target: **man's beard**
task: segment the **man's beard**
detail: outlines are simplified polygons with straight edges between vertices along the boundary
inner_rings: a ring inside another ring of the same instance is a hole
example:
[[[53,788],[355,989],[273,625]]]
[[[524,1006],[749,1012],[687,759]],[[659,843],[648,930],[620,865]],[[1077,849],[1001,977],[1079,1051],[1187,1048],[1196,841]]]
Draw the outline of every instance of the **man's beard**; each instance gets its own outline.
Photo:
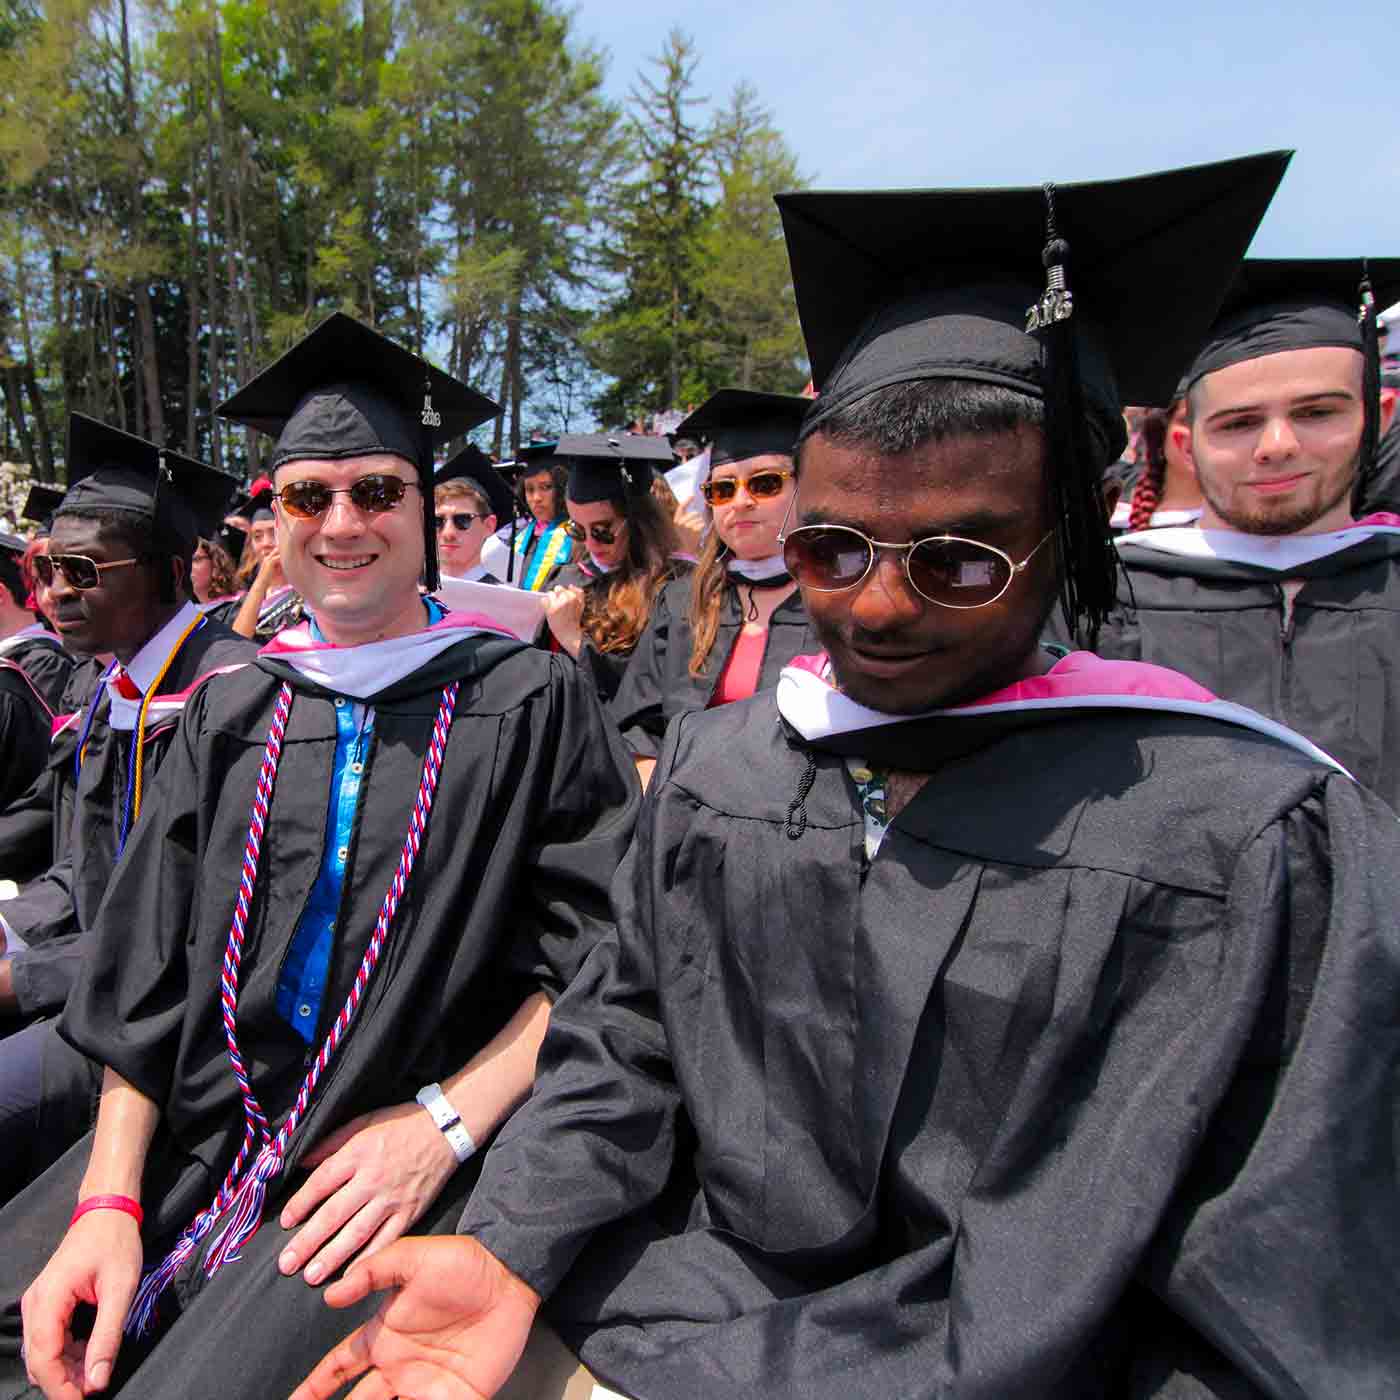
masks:
[[[1290,535],[1300,532],[1350,498],[1355,488],[1360,464],[1359,449],[1350,469],[1340,480],[1337,488],[1323,496],[1314,504],[1304,504],[1273,510],[1262,508],[1255,511],[1241,510],[1225,499],[1217,497],[1204,474],[1198,474],[1198,482],[1202,495],[1216,516],[1241,533],[1272,537]]]

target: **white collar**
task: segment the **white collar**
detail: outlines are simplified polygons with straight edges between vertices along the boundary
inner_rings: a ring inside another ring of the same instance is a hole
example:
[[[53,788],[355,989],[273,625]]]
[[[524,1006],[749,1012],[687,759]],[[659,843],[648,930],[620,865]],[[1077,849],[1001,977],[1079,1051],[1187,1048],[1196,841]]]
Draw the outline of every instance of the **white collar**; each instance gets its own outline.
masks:
[[[746,560],[731,556],[726,562],[726,567],[729,572],[751,580],[761,581],[779,576],[788,572],[783,555],[781,553],[754,560]]]
[[[186,602],[167,623],[148,640],[124,668],[133,685],[144,694],[154,682],[183,633],[202,613],[194,602]]]
[[[1150,518],[1150,527],[1155,528],[1188,525],[1199,519],[1202,513],[1202,507],[1154,510]],[[1121,499],[1114,511],[1110,521],[1111,529],[1126,529],[1131,519],[1131,501]]]
[[[1115,543],[1118,547],[1132,545],[1142,549],[1183,558],[1220,560],[1254,566],[1276,572],[1287,572],[1339,552],[1375,536],[1400,535],[1400,528],[1391,525],[1360,522],[1339,531],[1313,535],[1264,536],[1235,531],[1183,527],[1147,530],[1118,537]]]

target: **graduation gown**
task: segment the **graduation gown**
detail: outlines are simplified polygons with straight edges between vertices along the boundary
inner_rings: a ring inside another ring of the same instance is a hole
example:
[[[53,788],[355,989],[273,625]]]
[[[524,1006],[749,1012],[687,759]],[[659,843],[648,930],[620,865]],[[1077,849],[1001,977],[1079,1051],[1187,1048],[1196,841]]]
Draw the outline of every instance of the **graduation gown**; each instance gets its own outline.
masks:
[[[7,921],[30,947],[12,963],[12,978],[22,1017],[55,1013],[63,1004],[85,951],[83,933],[93,921],[115,865],[128,785],[132,733],[109,727],[110,697],[104,685],[98,697],[80,773],[74,774],[74,759],[96,691],[90,688],[85,707],[66,718],[67,739],[50,745],[47,768],[52,856],[49,867],[2,907]],[[208,618],[185,641],[161,684],[162,695],[180,696],[214,670],[248,662],[256,652],[255,645]],[[152,783],[177,729],[178,705],[159,705],[159,718],[148,718],[143,764],[143,802],[152,800]]]
[[[1185,673],[1216,694],[1259,711],[1306,735],[1395,808],[1400,808],[1400,530],[1381,530],[1319,559],[1282,570],[1222,557],[1195,557],[1126,539],[1118,545],[1126,577],[1117,607],[1100,634],[1096,651],[1105,658],[1148,661]],[[1187,545],[1206,531],[1152,532],[1167,543],[1179,535]],[[1303,586],[1290,606],[1282,583],[1302,579]],[[1237,542],[1247,550],[1253,537],[1240,537]]]
[[[51,724],[51,712],[29,676],[18,665],[0,661],[0,805],[7,805],[21,796],[42,770]]]
[[[668,724],[678,715],[706,708],[744,624],[738,589],[732,585],[725,590],[715,641],[700,677],[692,676],[689,669],[692,639],[689,621],[691,578],[687,576],[671,582],[659,593],[651,617],[608,709],[629,747],[637,757],[657,757]],[[771,617],[759,679],[759,690],[774,688],[782,668],[798,655],[815,650],[818,645],[797,591],[779,605]]]
[[[192,1326],[176,1327],[148,1364],[162,1366],[160,1382],[138,1376],[128,1393],[142,1398],[190,1395],[189,1365],[255,1352],[211,1387],[225,1399],[286,1394],[327,1345],[318,1291],[276,1273],[277,1213],[299,1181],[298,1159],[312,1145],[359,1113],[413,1100],[416,1090],[461,1068],[535,989],[554,996],[611,923],[607,887],[628,843],[639,798],[635,776],[591,689],[570,664],[517,642],[478,634],[374,696],[374,732],[357,803],[321,1019],[321,1035],[343,1004],[400,857],[443,684],[462,682],[427,832],[378,968],[289,1148],[287,1171],[271,1185],[261,1228],[244,1257],[216,1275],[203,1305],[204,1276],[175,1290]],[[219,987],[255,786],[279,685],[286,679],[295,689],[244,946],[237,1022],[240,1048],[273,1131],[288,1113],[307,1064],[308,1046],[276,1010],[281,968],[324,854],[327,800],[336,747],[335,695],[267,654],[257,664],[206,683],[190,700],[91,932],[91,948],[59,1024],[73,1046],[113,1068],[158,1104],[161,1114],[143,1185],[147,1265],[154,1265],[217,1189],[241,1140],[244,1119],[220,1024]],[[23,1240],[23,1249],[0,1251],[0,1397],[21,1389],[17,1298],[59,1240],[87,1139],[0,1213],[0,1238]],[[354,1321],[341,1314],[331,1327],[347,1331]]]
[[[863,813],[842,757],[798,738],[768,693],[673,725],[613,894],[619,923],[554,1009],[533,1096],[498,1138],[461,1224],[550,1301],[548,1312],[598,1378],[636,1400],[749,1396],[817,1400],[1193,1397],[1390,1397],[1400,1370],[1400,1210],[1392,1149],[1400,983],[1400,828],[1387,808],[1335,770],[1262,735],[1192,713],[1020,706],[947,736],[936,725],[890,744],[908,766],[937,770],[893,823],[863,876]],[[805,792],[805,831],[792,840],[789,806]]]
[[[590,678],[605,705],[615,697],[637,647],[606,652],[601,652],[585,634],[577,659],[579,666]],[[551,583],[550,587],[579,587],[586,590],[598,588],[606,589],[609,576],[588,570],[581,562],[574,562],[564,566]],[[676,577],[688,577],[690,565],[677,561]],[[546,624],[543,641],[548,645],[551,635]]]
[[[65,649],[55,634],[36,629],[28,635],[16,635],[0,641],[0,660],[13,662],[25,671],[51,711],[59,712],[68,681],[78,660]]]
[[[103,667],[91,660],[77,663],[55,709],[52,732],[46,743],[40,772],[25,791],[0,810],[0,878],[10,879],[21,885],[40,877],[55,859],[54,834],[55,784],[65,772],[71,773],[77,738],[71,716],[82,711],[100,680]]]

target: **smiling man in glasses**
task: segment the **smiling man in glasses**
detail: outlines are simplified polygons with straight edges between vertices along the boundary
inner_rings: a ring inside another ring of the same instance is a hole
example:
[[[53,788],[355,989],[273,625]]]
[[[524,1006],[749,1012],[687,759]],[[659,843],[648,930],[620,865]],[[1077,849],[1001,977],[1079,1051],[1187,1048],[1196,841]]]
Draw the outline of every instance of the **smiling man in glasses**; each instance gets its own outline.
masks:
[[[1109,606],[1113,574],[1098,478],[1124,440],[1114,370],[1134,398],[1171,383],[1208,320],[1283,168],[1278,156],[1098,187],[990,191],[781,198],[803,325],[821,393],[803,427],[788,560],[831,651],[790,669],[776,692],[672,725],[615,896],[619,924],[555,1008],[533,1097],[496,1142],[456,1240],[399,1242],[327,1293],[341,1305],[375,1286],[396,1288],[377,1323],[331,1357],[294,1398],[325,1397],[367,1365],[380,1372],[360,1393],[418,1399],[488,1395],[500,1384],[539,1298],[605,1384],[630,1397],[955,1397],[1369,1396],[1391,1393],[1400,1353],[1393,1134],[1399,832],[1391,815],[1303,741],[1226,707],[1172,672],[1043,654],[1038,629],[1060,593],[1072,615]],[[1151,311],[1167,299],[1180,329],[1167,336]],[[818,526],[855,532],[843,543],[799,534]]]
[[[433,446],[495,416],[494,403],[348,317],[335,314],[238,392],[220,412],[275,436],[271,462],[280,557],[311,618],[267,644],[250,667],[209,683],[191,703],[93,930],[93,944],[60,1025],[67,1040],[106,1068],[95,1133],[31,1186],[0,1224],[0,1397],[24,1392],[27,1376],[52,1398],[100,1389],[149,1400],[207,1390],[239,1400],[285,1395],[313,1358],[349,1325],[321,1306],[314,1286],[411,1226],[452,1228],[477,1165],[464,1166],[528,1090],[549,1004],[610,921],[606,887],[628,843],[637,796],[627,763],[590,687],[572,666],[422,593],[438,584],[432,487]],[[90,1340],[79,1308],[96,1300]]]

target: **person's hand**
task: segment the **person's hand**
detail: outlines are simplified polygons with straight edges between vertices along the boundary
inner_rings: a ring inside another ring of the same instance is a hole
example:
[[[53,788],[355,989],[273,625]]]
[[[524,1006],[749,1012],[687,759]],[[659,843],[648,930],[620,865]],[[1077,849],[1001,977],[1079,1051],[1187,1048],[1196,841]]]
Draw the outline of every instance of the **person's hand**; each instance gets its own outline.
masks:
[[[453,1151],[429,1114],[419,1104],[394,1106],[362,1115],[328,1136],[303,1161],[315,1171],[281,1210],[280,1223],[286,1230],[307,1222],[278,1257],[279,1270],[288,1276],[304,1266],[307,1284],[319,1284],[355,1256],[366,1257],[397,1239],[421,1217],[459,1166]]]
[[[126,1315],[139,1285],[143,1256],[137,1220],[124,1212],[103,1209],[87,1213],[71,1227],[40,1275],[27,1289],[21,1301],[26,1369],[30,1382],[41,1389],[47,1400],[73,1400],[106,1388],[119,1351]],[[96,1304],[96,1322],[87,1341],[72,1337],[71,1317],[78,1303]]]
[[[708,522],[703,503],[703,497],[698,494],[690,502],[678,506],[673,516],[673,523],[680,538],[682,549],[689,553],[698,553]]]
[[[375,1316],[328,1353],[289,1398],[293,1400],[329,1400],[345,1385],[368,1372],[353,1393],[357,1400],[487,1400],[506,1382],[522,1354],[541,1298],[476,1241],[467,1237],[409,1238],[403,1238],[371,1258],[357,1262],[344,1277],[326,1289],[325,1300],[331,1307],[348,1307],[375,1291],[394,1288]]]
[[[565,650],[576,659],[582,644],[581,620],[585,599],[584,589],[576,586],[554,587],[543,595],[545,617],[551,632]]]
[[[279,550],[275,550],[261,561],[255,581],[255,585],[262,590],[264,596],[285,584],[286,581]]]

